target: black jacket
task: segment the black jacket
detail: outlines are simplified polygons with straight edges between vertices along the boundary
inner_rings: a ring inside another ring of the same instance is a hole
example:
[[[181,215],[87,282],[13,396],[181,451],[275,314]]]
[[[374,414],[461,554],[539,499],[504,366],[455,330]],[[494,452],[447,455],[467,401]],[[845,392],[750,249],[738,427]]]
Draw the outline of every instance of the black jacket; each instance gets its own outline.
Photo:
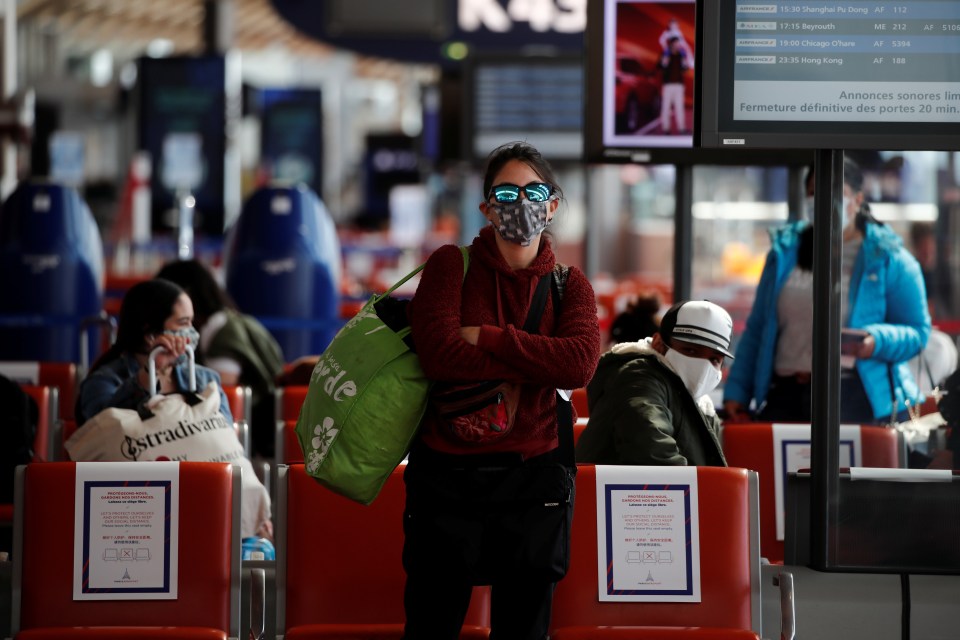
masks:
[[[576,462],[606,464],[727,466],[719,440],[721,423],[708,403],[706,413],[688,392],[683,383],[646,340],[634,343],[622,343],[601,357],[596,373],[587,388],[589,420],[577,443]]]

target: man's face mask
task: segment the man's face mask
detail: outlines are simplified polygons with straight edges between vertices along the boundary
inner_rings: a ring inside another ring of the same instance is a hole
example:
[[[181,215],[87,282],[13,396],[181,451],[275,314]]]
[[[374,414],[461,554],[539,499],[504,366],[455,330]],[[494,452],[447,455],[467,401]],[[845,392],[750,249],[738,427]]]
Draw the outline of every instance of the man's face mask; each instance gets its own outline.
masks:
[[[496,214],[500,221],[497,227],[497,231],[504,240],[523,246],[529,246],[534,238],[538,236],[548,224],[548,210],[553,199],[552,195],[547,201],[535,202],[526,199],[510,203],[492,203],[488,205]]]
[[[695,400],[712,391],[720,383],[722,375],[720,370],[707,359],[691,357],[680,353],[669,346],[664,357],[674,371],[683,382],[686,388]]]

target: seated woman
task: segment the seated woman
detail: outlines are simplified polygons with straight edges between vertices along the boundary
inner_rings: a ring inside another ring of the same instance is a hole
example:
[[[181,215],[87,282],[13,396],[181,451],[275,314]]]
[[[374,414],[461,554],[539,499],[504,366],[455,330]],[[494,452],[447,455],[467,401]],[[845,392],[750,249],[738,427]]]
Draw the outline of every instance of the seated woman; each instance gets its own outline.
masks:
[[[195,321],[200,336],[197,351],[197,360],[219,373],[223,384],[249,386],[252,393],[252,439],[254,452],[266,458],[274,457],[274,403],[275,379],[283,372],[284,358],[280,345],[261,323],[251,316],[238,311],[236,306],[205,265],[195,260],[182,260],[166,264],[155,276],[176,283],[190,296],[196,314]]]
[[[120,460],[124,459],[165,460],[229,461],[243,469],[241,536],[272,538],[269,494],[257,478],[233,432],[208,427],[193,429],[192,417],[186,429],[157,406],[155,397],[191,393],[187,346],[196,346],[199,336],[193,326],[194,312],[190,297],[176,284],[162,279],[154,279],[138,283],[129,289],[121,305],[116,342],[94,363],[79,389],[76,410],[77,422],[80,428],[65,445],[72,458],[79,460]],[[152,411],[153,419],[132,413],[137,429],[168,432],[177,427],[181,436],[172,440],[155,438],[151,455],[130,457],[129,451],[115,442],[130,441],[130,427],[117,421],[94,419],[107,409],[139,410],[143,405]],[[231,426],[234,421],[218,373],[204,366],[195,365],[195,390],[205,398],[198,406],[204,405],[210,412],[202,414],[203,422]],[[149,354],[158,347],[164,347],[155,357],[155,387],[151,387],[148,365]],[[215,401],[209,384],[213,382],[219,397]],[[129,454],[120,459],[118,449]],[[160,424],[167,418],[176,424]]]
[[[190,389],[189,370],[186,359],[186,345],[196,346],[199,339],[193,324],[193,305],[188,295],[177,285],[166,280],[154,279],[138,283],[129,289],[121,304],[116,341],[92,366],[79,388],[76,410],[77,425],[82,427],[87,420],[106,408],[136,409],[141,402],[158,393],[186,392]],[[212,380],[220,385],[220,377],[215,371],[201,366],[196,366],[196,389],[202,389]],[[157,389],[150,389],[147,364],[149,353],[159,345],[166,349],[155,358]],[[220,412],[232,424],[228,400],[221,387]]]

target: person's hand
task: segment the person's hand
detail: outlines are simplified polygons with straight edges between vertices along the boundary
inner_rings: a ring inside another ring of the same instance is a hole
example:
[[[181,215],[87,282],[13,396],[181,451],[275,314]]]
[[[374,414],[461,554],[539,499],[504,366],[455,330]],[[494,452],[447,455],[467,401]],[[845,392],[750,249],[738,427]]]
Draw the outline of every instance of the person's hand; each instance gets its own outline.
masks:
[[[272,521],[268,519],[263,521],[260,526],[257,530],[255,534],[257,537],[264,538],[272,542],[274,533],[272,525]]]
[[[726,416],[723,422],[736,423],[741,423],[750,422],[752,419],[745,406],[739,402],[731,400],[725,400],[723,406]]]
[[[851,356],[858,359],[867,359],[871,357],[876,347],[876,342],[874,337],[869,333],[860,329],[843,329],[841,332],[841,341],[840,350],[842,355]]]
[[[875,340],[873,336],[868,334],[860,344],[857,347],[855,355],[859,359],[867,359],[871,357],[875,349]]]
[[[471,345],[477,345],[479,338],[480,330],[480,326],[470,326],[468,327],[461,327],[460,332],[462,338]]]
[[[155,365],[157,370],[161,371],[172,367],[180,356],[185,353],[189,340],[185,337],[166,334],[161,334],[153,337],[152,341],[150,341],[150,349],[151,353],[156,347],[163,347],[165,351],[162,351],[155,356]]]

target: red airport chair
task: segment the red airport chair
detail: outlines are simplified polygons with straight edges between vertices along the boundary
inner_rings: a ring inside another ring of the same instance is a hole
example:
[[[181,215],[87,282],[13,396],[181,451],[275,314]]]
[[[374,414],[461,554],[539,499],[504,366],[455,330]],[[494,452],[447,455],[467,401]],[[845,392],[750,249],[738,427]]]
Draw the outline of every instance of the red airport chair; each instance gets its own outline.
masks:
[[[177,599],[101,600],[74,600],[74,534],[76,525],[75,502],[77,462],[54,462],[21,466],[18,470],[14,545],[12,635],[17,640],[88,638],[125,638],[203,640],[238,638],[240,627],[240,470],[227,463],[179,462],[179,499],[178,544],[178,595]],[[169,464],[141,462],[134,465]],[[86,463],[114,466],[118,463]]]

